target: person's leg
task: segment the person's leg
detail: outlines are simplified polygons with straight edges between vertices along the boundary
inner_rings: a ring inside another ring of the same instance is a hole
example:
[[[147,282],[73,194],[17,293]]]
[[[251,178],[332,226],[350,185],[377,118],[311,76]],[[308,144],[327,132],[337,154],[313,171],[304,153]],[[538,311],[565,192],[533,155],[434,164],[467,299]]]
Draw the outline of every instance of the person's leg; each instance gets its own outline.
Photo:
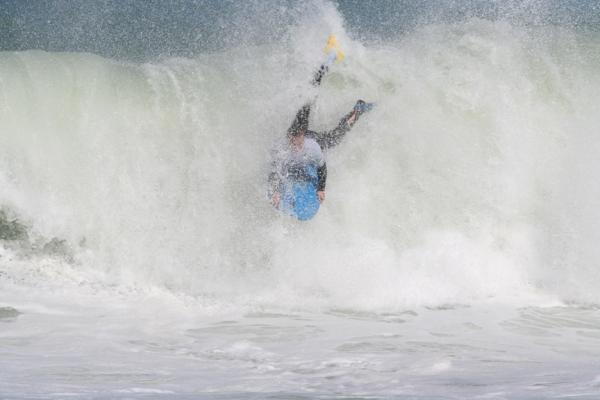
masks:
[[[339,144],[345,136],[351,129],[356,122],[363,113],[370,110],[374,105],[371,103],[366,103],[362,100],[358,100],[353,109],[342,118],[338,124],[337,127],[329,131],[322,132],[318,132],[315,138],[321,147],[325,149],[333,147]]]

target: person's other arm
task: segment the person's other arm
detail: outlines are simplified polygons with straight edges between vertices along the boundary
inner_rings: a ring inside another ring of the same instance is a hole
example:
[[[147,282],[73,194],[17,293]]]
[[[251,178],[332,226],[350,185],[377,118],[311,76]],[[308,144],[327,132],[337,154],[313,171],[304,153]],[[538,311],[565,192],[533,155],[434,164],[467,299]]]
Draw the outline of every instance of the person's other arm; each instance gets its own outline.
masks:
[[[317,169],[318,184],[317,185],[317,195],[321,204],[325,199],[325,191],[327,176],[327,166],[325,162],[324,162],[322,166]]]

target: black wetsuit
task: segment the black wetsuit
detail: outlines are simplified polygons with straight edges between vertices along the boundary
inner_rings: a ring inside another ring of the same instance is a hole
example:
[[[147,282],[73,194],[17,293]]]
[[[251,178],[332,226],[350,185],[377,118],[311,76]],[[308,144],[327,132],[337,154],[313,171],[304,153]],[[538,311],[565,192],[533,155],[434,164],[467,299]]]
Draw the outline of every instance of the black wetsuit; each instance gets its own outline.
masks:
[[[314,139],[318,144],[323,152],[324,151],[337,145],[342,141],[347,132],[349,132],[361,113],[354,109],[348,113],[341,119],[336,128],[328,131],[319,132],[308,130],[308,120],[310,112],[310,104],[307,104],[299,110],[291,126],[288,130],[288,134],[297,130],[305,130],[305,137]],[[324,191],[326,186],[327,174],[327,166],[325,162],[317,171],[318,182],[317,187],[317,191]],[[269,182],[273,192],[280,192],[281,184],[280,174],[277,173],[275,165],[269,176]],[[287,171],[287,176],[295,176],[296,180],[302,178],[297,176],[295,171]],[[350,123],[349,119],[355,114],[354,120]]]

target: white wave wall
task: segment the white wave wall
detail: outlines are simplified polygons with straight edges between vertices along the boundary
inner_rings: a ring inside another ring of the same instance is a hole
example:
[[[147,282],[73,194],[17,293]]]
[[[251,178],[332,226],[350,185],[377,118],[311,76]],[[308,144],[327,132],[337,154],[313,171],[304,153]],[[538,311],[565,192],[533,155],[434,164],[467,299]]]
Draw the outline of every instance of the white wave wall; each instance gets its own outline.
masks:
[[[240,48],[190,59],[170,59],[141,65],[113,61],[89,54],[30,51],[0,53],[0,202],[40,235],[66,239],[75,252],[75,268],[102,274],[106,282],[164,287],[174,292],[199,297],[214,305],[321,309],[342,308],[380,311],[483,301],[527,303],[543,298],[588,303],[600,302],[596,287],[600,283],[598,239],[599,157],[600,37],[553,27],[524,28],[505,23],[472,19],[464,23],[429,25],[396,41],[366,47],[346,33],[335,7],[325,6],[308,21],[300,21],[279,44]],[[269,146],[284,132],[304,99],[316,94],[307,81],[322,56],[321,47],[330,31],[337,32],[346,50],[348,60],[336,65],[320,89],[311,125],[318,129],[332,128],[358,98],[377,101],[376,109],[361,119],[343,143],[328,154],[329,177],[327,199],[315,220],[299,223],[274,212],[264,198]]]

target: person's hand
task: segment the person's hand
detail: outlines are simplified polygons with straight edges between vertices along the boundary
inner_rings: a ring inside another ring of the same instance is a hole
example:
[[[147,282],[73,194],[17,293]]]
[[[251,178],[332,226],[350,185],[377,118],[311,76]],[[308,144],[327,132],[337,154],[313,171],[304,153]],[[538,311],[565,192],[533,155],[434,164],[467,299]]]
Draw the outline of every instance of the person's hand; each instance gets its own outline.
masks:
[[[317,196],[318,198],[320,203],[322,203],[325,199],[325,191],[317,191]]]
[[[279,192],[275,192],[272,197],[271,200],[272,205],[277,208],[279,208],[280,200],[281,200],[281,196]]]

